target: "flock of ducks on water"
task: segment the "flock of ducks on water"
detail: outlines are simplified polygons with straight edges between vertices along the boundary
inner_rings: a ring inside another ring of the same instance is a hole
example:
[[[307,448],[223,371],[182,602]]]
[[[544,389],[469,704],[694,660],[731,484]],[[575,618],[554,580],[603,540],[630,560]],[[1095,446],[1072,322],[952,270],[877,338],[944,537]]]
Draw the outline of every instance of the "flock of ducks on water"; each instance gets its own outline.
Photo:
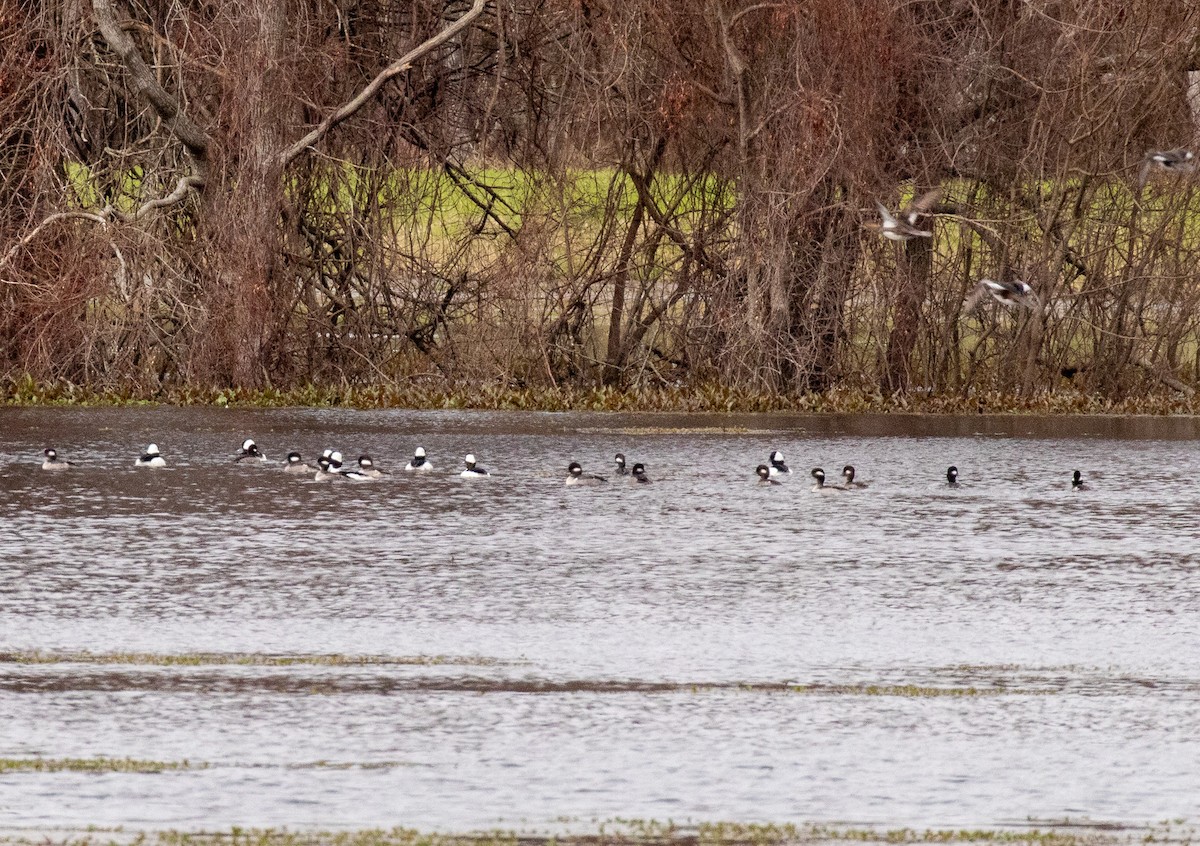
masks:
[[[869,487],[870,483],[856,479],[856,471],[853,465],[844,465],[841,475],[843,480],[841,484],[826,484],[826,476],[822,468],[813,468],[810,474],[814,480],[812,490],[817,493],[856,491]],[[790,474],[791,470],[787,466],[781,452],[775,450],[771,455],[768,464],[761,464],[755,469],[759,485],[777,485],[781,484],[776,477]],[[949,466],[946,473],[947,486],[951,488],[961,487],[958,481],[959,472],[957,466]],[[1083,480],[1081,471],[1073,470],[1072,491],[1087,490],[1087,483]]]
[[[933,217],[933,210],[941,196],[941,189],[934,189],[903,207],[894,215],[880,201],[876,203],[882,222],[866,224],[891,241],[907,242],[915,238],[932,238],[932,230],[921,227],[922,219]],[[1032,287],[1022,279],[996,280],[982,277],[963,302],[964,314],[969,313],[988,295],[1007,308],[1022,307],[1033,309],[1040,306],[1040,301]],[[1150,173],[1157,169],[1176,175],[1190,174],[1196,171],[1197,160],[1193,152],[1184,147],[1169,150],[1151,151],[1145,156],[1139,173],[1138,184],[1139,190],[1144,186]]]
[[[317,468],[307,464],[299,452],[289,452],[281,469],[285,473],[301,476],[310,476],[316,481],[369,481],[379,479],[387,474],[377,468],[369,455],[361,455],[353,466],[344,466],[342,452],[327,448],[317,460]],[[269,460],[253,439],[246,439],[232,457],[234,462],[251,461],[269,465]],[[616,456],[616,475],[629,477],[633,483],[650,484],[643,463],[636,463],[627,470],[625,456],[619,452]],[[571,461],[565,481],[566,485],[585,485],[606,483],[606,477],[584,473],[581,464]],[[167,463],[157,444],[151,443],[133,464],[140,468],[166,468]],[[412,457],[403,469],[410,473],[427,473],[433,471],[434,467],[423,447],[417,446]],[[60,458],[54,448],[45,448],[41,469],[47,471],[63,471],[75,466],[74,462]],[[479,465],[474,454],[467,454],[464,459],[464,469],[457,475],[470,479],[488,477],[490,472]]]
[[[299,452],[289,452],[282,468],[283,472],[299,476],[310,476],[316,481],[346,481],[361,482],[379,479],[387,474],[375,467],[370,455],[361,455],[354,466],[344,467],[342,453],[328,448],[317,460],[317,468],[305,463]],[[871,483],[857,480],[854,465],[843,466],[841,484],[827,484],[823,468],[813,468],[810,474],[814,480],[812,490],[819,493],[854,491],[868,488]],[[780,450],[771,453],[767,463],[756,466],[757,484],[765,486],[780,485],[779,477],[792,474]],[[615,457],[615,476],[626,478],[636,484],[647,484],[651,482],[642,463],[635,463],[627,470],[625,454],[617,453]],[[584,473],[580,463],[572,461],[568,466],[564,484],[569,486],[606,484],[609,480],[604,476]],[[252,439],[246,439],[233,457],[233,462],[252,461],[268,464],[269,460]],[[135,467],[162,468],[168,466],[157,445],[152,443],[135,461]],[[428,473],[434,469],[423,447],[418,446],[403,470],[408,473]],[[61,471],[74,467],[74,463],[60,458],[54,448],[45,448],[41,469],[47,471]],[[479,465],[473,453],[464,457],[464,468],[458,475],[463,478],[472,479],[491,476],[490,472]],[[946,472],[947,485],[951,488],[959,487],[957,466],[950,466]],[[1072,491],[1087,489],[1080,470],[1073,470]]]

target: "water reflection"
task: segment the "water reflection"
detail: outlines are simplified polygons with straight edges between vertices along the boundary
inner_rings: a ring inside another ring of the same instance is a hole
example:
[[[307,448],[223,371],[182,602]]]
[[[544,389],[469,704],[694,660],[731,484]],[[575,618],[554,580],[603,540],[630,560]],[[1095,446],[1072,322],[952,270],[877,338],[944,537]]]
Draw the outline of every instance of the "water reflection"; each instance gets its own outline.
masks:
[[[1193,420],[724,417],[148,410],[0,410],[0,511],[7,527],[0,598],[0,756],[203,761],[209,768],[157,774],[0,773],[0,824],[92,823],[158,827],[411,825],[452,830],[612,817],[871,822],[889,825],[980,825],[1032,818],[1095,817],[1130,823],[1196,816],[1200,793],[1200,613],[1194,510],[1200,466],[1187,439],[1200,434]],[[311,460],[327,445],[370,456],[392,476],[373,484],[322,485],[228,459],[246,436],[279,462],[293,448]],[[446,656],[451,664],[369,666],[149,665],[116,653],[199,654]],[[646,465],[654,486],[564,487],[567,461],[604,473],[617,450]],[[873,487],[837,496],[813,496],[807,469],[848,463]],[[752,469],[779,447],[795,471],[781,487],[757,487]],[[169,459],[166,471],[134,471],[132,459],[153,440]],[[497,476],[476,485],[453,476],[468,451]],[[420,443],[439,470],[416,479],[398,472]],[[83,466],[60,475],[37,470],[45,445]],[[296,768],[319,760],[382,765],[374,769]],[[10,653],[57,653],[64,661],[34,664]],[[1094,489],[1071,493],[1073,468],[1082,469]],[[944,486],[947,465],[959,466],[961,489]]]

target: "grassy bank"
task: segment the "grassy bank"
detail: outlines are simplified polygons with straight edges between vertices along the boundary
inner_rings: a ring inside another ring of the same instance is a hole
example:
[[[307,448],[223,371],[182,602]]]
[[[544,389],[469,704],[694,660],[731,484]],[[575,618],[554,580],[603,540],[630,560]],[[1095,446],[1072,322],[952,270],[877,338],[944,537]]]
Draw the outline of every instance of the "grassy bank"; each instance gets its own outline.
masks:
[[[911,393],[891,396],[867,390],[840,390],[807,394],[769,394],[713,384],[695,387],[620,390],[609,388],[582,389],[452,385],[322,386],[309,385],[289,390],[274,389],[252,390],[196,386],[152,390],[132,388],[96,389],[65,382],[41,383],[28,379],[0,380],[0,405],[20,407],[58,406],[109,407],[156,405],[256,408],[313,407],[368,409],[402,408],[423,410],[574,411],[716,413],[844,413],[1021,414],[1078,415],[1101,414],[1200,415],[1200,394],[1189,398],[1178,394],[1146,394],[1115,400],[1068,390],[1025,396],[990,393],[963,395]]]

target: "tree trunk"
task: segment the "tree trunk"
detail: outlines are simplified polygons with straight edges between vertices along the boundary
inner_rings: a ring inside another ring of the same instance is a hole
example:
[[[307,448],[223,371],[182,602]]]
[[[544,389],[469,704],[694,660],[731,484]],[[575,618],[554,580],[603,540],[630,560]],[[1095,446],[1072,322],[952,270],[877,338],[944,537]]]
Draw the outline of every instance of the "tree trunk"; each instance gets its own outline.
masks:
[[[247,10],[255,25],[247,33],[238,61],[237,102],[229,134],[242,140],[237,146],[237,161],[226,161],[228,193],[214,196],[208,219],[215,232],[215,267],[219,281],[211,318],[228,333],[220,367],[234,386],[257,389],[269,381],[270,352],[265,345],[276,321],[286,319],[279,294],[282,252],[281,218],[283,191],[278,151],[285,145],[281,129],[288,123],[279,110],[280,71],[287,11],[283,0],[255,0]]]
[[[885,373],[881,388],[885,393],[902,394],[909,390],[911,375],[911,359],[917,339],[922,306],[927,294],[932,265],[932,249],[928,238],[913,238],[905,244],[905,256],[886,355]]]

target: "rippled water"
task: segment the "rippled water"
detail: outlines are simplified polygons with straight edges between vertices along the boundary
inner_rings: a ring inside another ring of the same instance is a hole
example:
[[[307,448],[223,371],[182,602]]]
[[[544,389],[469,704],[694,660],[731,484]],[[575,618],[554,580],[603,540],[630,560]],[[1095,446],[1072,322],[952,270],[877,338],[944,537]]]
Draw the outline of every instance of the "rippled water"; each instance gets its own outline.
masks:
[[[617,817],[692,820],[838,822],[898,826],[1014,825],[1063,818],[1139,823],[1200,818],[1200,461],[1194,420],[713,417],[386,412],[0,409],[0,759],[129,758],[189,765],[163,774],[0,771],[0,826],[101,825],[190,828],[241,825],[304,827],[555,828]],[[329,445],[397,471],[420,443],[439,469],[428,477],[327,485],[229,461],[242,438],[252,436],[273,460],[296,448],[310,458]],[[604,473],[616,451],[646,463],[652,486],[564,487],[567,461]],[[821,496],[809,491],[808,468],[823,465],[832,479],[848,461],[873,485],[867,491]],[[757,487],[752,469],[778,447],[796,471],[781,487]],[[50,445],[81,466],[61,475],[39,471],[41,448]],[[168,470],[134,470],[132,460],[150,440],[162,446]],[[470,450],[496,477],[469,483],[452,473]],[[1068,478],[1079,467],[1093,489],[1073,494]],[[945,488],[946,465],[959,466],[963,488]],[[328,664],[329,656],[374,656],[374,663]],[[266,664],[268,656],[300,657],[300,663]]]

